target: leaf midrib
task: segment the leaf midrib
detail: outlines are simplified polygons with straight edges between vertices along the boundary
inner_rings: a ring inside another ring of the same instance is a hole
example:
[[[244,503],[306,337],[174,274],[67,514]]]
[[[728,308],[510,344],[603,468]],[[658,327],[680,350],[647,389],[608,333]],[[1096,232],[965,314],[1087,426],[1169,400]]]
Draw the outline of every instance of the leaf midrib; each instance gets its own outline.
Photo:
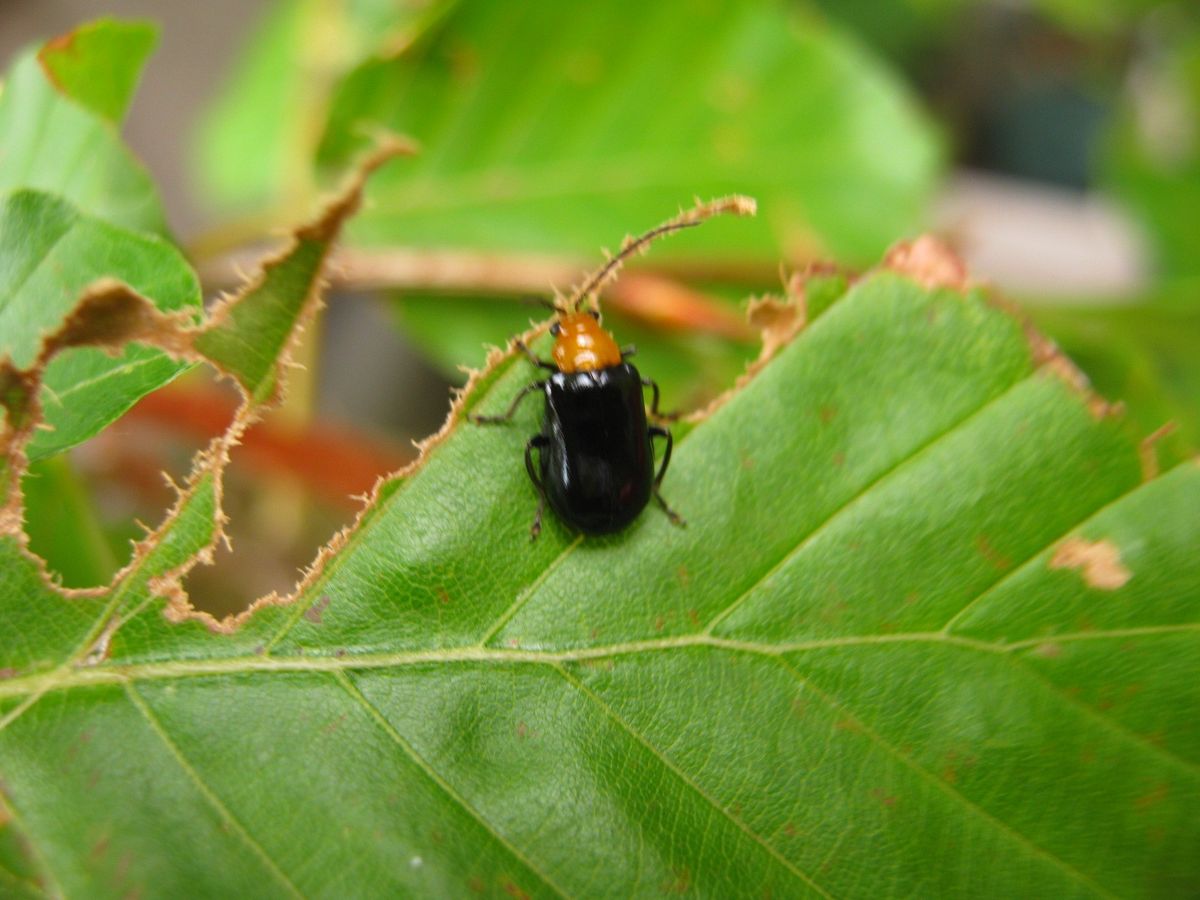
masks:
[[[705,646],[768,657],[786,669],[831,705],[844,710],[859,721],[867,737],[977,816],[1065,874],[1102,895],[1112,896],[1084,873],[1029,838],[911,760],[905,760],[891,744],[862,721],[843,702],[812,685],[783,655],[811,649],[906,643],[932,643],[957,646],[1000,655],[1011,654],[1036,642],[994,643],[933,632],[836,638],[799,643],[769,645],[696,635],[564,651],[536,651],[475,647],[366,656],[290,657],[235,657],[222,660],[193,660],[120,666],[108,665],[73,669],[53,683],[37,687],[38,698],[51,690],[118,681],[133,698],[133,681],[265,671],[327,671],[345,687],[349,670],[460,661],[549,664],[562,674],[565,664],[618,656]],[[556,893],[567,896],[467,802],[451,790],[458,803]],[[609,714],[686,784],[692,782],[640,733],[604,703]],[[763,835],[758,834],[701,792],[697,792],[778,860],[784,859]],[[294,886],[247,829],[234,827],[241,837],[270,864],[294,891]],[[1091,632],[1053,636],[1056,642],[1124,636],[1127,631]],[[220,799],[193,770],[189,775],[217,810],[229,813]],[[1140,635],[1200,630],[1200,624],[1136,629]],[[1108,727],[1147,748],[1156,749],[1114,722]],[[816,890],[825,892],[787,860],[787,868]],[[0,696],[11,692],[12,687],[26,678],[0,684]],[[1181,760],[1174,761],[1188,767],[1191,778],[1200,778],[1200,770]],[[426,774],[441,785],[445,780],[425,764]],[[1062,690],[1033,673],[1058,695]],[[1028,675],[1029,669],[1010,657]],[[183,752],[175,747],[176,758]]]
[[[640,654],[704,647],[737,651],[770,657],[822,649],[890,644],[944,644],[999,655],[1009,655],[1044,644],[1132,638],[1200,632],[1200,622],[1130,628],[1068,632],[1012,641],[989,641],[935,631],[841,636],[780,643],[757,642],[695,633],[661,638],[556,650],[467,645],[455,647],[382,653],[300,654],[285,656],[256,654],[133,663],[103,663],[0,679],[0,699],[93,685],[260,672],[311,672],[394,668],[441,663],[474,662],[505,664],[538,663],[553,665],[587,662]]]

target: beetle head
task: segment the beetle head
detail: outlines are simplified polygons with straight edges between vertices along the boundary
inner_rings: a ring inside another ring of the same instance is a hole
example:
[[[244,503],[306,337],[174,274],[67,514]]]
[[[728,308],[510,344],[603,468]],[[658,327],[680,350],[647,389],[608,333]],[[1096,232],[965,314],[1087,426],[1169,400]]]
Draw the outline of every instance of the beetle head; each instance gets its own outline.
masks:
[[[555,339],[552,354],[553,361],[561,372],[593,371],[620,364],[622,358],[620,349],[613,338],[600,324],[598,311],[576,311],[572,312],[561,312],[550,330]]]

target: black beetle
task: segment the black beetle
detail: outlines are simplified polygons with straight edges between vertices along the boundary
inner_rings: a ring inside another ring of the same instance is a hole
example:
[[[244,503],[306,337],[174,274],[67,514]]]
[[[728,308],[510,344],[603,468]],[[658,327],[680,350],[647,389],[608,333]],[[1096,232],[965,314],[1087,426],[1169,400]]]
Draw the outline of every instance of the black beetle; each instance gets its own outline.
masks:
[[[649,423],[642,388],[652,388],[651,418],[669,419],[658,411],[659,387],[628,362],[634,348],[620,348],[601,324],[598,311],[584,307],[616,273],[621,263],[661,235],[696,225],[712,215],[723,212],[754,213],[754,202],[739,196],[697,207],[631,241],[563,304],[553,304],[557,317],[550,330],[555,339],[552,362],[541,360],[519,339],[515,344],[533,364],[552,373],[548,378],[530,383],[518,393],[504,415],[468,417],[478,424],[510,422],[521,401],[532,392],[541,391],[546,401],[542,431],[529,439],[525,448],[526,469],[540,497],[530,539],[537,539],[546,501],[566,524],[588,535],[616,532],[635,520],[653,496],[675,525],[686,524],[664,501],[659,489],[672,455],[672,434],[666,427]],[[661,437],[666,442],[662,461],[656,474],[652,439]],[[540,457],[537,465],[532,458],[535,449]]]

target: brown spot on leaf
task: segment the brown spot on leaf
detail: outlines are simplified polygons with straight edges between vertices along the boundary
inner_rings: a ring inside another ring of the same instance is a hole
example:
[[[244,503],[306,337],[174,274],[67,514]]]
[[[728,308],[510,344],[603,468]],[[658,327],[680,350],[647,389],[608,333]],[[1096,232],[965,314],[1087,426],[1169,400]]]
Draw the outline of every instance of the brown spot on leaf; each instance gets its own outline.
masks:
[[[1131,577],[1130,571],[1122,564],[1118,549],[1112,542],[1105,540],[1090,542],[1082,538],[1071,538],[1061,544],[1055,551],[1048,566],[1053,569],[1071,569],[1081,571],[1084,582],[1089,586],[1101,590],[1112,591],[1124,586]]]
[[[684,894],[690,889],[691,883],[691,874],[688,868],[684,867],[675,871],[673,879],[662,884],[662,892],[666,894]]]
[[[881,788],[875,788],[870,791],[871,796],[878,800],[884,806],[890,808],[896,807],[897,799],[895,796],[889,794]]]
[[[1143,481],[1150,481],[1159,474],[1160,466],[1157,448],[1158,443],[1176,431],[1176,423],[1168,422],[1141,440],[1138,450],[1142,473]]]
[[[686,565],[680,565],[677,570],[677,577],[679,582],[682,587],[686,588],[690,585],[691,579],[691,575]]]
[[[1062,649],[1061,645],[1053,642],[1045,642],[1039,644],[1031,651],[1034,656],[1047,659],[1054,659],[1062,655]]]
[[[794,837],[798,834],[795,824],[788,820],[783,827],[783,831],[786,836]]]
[[[484,894],[486,887],[484,880],[480,877],[476,875],[471,877],[468,881],[468,887],[471,892],[477,894]]]
[[[1136,809],[1144,811],[1160,804],[1169,796],[1170,791],[1168,785],[1164,783],[1160,783],[1147,793],[1139,797],[1134,800],[1134,805]]]
[[[1001,571],[1007,570],[1011,567],[1012,563],[1010,558],[996,550],[986,535],[979,535],[976,540],[976,547],[979,553],[995,568]]]
[[[842,452],[835,452],[832,457],[832,462],[835,467],[842,467],[845,462],[845,454]]]
[[[837,414],[837,408],[829,405],[820,406],[819,413],[820,421],[824,424],[828,424],[833,421]]]
[[[451,603],[451,598],[449,592],[443,587],[439,586],[436,590],[436,594],[439,604],[446,606]]]
[[[698,610],[694,608],[689,608],[687,611],[687,616],[689,623],[696,627],[700,627],[701,623]]]
[[[304,618],[311,623],[318,625],[322,624],[322,617],[324,612],[329,606],[331,602],[331,597],[327,594],[322,594],[303,614]]]
[[[110,845],[110,836],[105,834],[96,841],[90,850],[89,857],[94,861],[98,861],[104,857]]]
[[[505,879],[501,885],[505,893],[516,900],[529,900],[529,894],[519,887],[516,883],[509,879]]]

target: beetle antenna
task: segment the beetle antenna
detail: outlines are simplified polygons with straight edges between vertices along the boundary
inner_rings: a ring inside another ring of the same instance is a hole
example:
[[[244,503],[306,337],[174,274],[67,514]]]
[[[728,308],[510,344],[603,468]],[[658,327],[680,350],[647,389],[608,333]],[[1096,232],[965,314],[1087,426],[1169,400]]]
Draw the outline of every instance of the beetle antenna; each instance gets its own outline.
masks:
[[[538,295],[528,295],[520,298],[520,302],[528,304],[533,304],[541,306],[555,313],[561,314],[562,310],[556,303],[545,297]]]
[[[632,256],[643,251],[657,238],[687,228],[694,227],[719,214],[752,215],[756,214],[756,202],[751,198],[740,195],[733,195],[704,203],[697,202],[695,206],[634,239],[626,239],[620,251],[601,268],[591,275],[566,303],[565,307],[580,310],[586,301],[598,293],[617,273],[624,262]]]

